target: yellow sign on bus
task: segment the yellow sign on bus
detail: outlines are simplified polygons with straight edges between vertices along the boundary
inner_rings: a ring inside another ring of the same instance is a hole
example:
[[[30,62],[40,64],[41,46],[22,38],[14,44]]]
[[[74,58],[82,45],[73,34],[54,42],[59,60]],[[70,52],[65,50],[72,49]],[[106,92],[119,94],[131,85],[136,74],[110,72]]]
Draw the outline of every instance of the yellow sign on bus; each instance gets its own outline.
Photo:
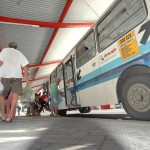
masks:
[[[123,37],[119,40],[118,39],[118,44],[121,56],[121,57],[123,61],[128,59],[138,54],[139,54],[139,50],[135,36],[134,32],[133,31],[129,33]]]

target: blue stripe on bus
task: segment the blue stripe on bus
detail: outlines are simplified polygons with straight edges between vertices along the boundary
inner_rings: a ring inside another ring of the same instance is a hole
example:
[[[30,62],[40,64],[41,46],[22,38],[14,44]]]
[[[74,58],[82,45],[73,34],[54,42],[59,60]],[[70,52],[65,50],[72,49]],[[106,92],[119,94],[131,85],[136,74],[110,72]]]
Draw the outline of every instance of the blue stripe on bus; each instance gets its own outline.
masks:
[[[145,57],[139,58],[137,61],[137,59],[134,61],[130,63],[127,63],[127,61],[123,62],[122,62],[121,58],[118,58],[111,62],[101,67],[101,72],[100,74],[100,69],[98,69],[82,77],[81,77],[80,81],[77,82],[78,85],[76,86],[78,87],[77,90],[79,91],[95,85],[108,81],[115,78],[119,77],[119,76],[122,72],[123,71],[130,66],[132,66],[136,64],[140,64],[148,66],[150,66],[150,56],[149,58],[150,53],[148,53]],[[150,41],[145,45],[141,45],[140,48],[141,53],[140,55],[144,54],[148,52],[150,48]],[[130,58],[128,61],[128,62],[131,61],[131,60],[135,58]],[[112,69],[114,70],[112,72],[111,69]],[[136,55],[135,57],[137,57]],[[112,68],[116,68],[114,69]],[[125,64],[126,63],[128,64]],[[123,65],[120,65],[121,64]],[[109,70],[111,71],[108,71]]]
[[[89,80],[77,85],[77,91],[83,90],[85,89],[101,83],[111,80],[120,76],[121,73],[127,68],[136,64],[137,64],[137,62],[140,62],[138,61],[140,60],[136,61],[127,65],[124,65],[113,70],[113,75],[111,71],[108,72],[100,75]],[[150,66],[150,58],[147,58],[150,56],[146,56],[145,59],[147,62],[143,63],[138,63],[139,64],[143,64],[149,66]],[[143,57],[142,60],[141,62],[143,62]]]

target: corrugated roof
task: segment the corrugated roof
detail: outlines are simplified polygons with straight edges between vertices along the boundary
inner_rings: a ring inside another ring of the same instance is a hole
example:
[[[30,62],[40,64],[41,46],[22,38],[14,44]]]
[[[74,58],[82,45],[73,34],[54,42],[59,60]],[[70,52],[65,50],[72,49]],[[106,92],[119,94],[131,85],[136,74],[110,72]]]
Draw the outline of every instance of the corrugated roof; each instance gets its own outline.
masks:
[[[31,20],[49,21],[56,22],[58,21],[64,7],[67,1],[68,0],[1,0],[0,3],[0,14],[1,16],[5,16],[15,18],[19,18]]]
[[[7,17],[4,22],[1,22],[0,23],[0,47],[2,48],[6,47],[10,41],[14,41],[18,43],[19,49],[22,53],[26,56],[30,63],[39,64],[39,63],[50,62],[50,61],[63,59],[74,46],[87,31],[90,27],[62,28],[58,29],[52,28],[36,27],[31,24],[29,25],[26,20],[33,21],[37,21],[41,22],[45,21],[46,23],[51,22],[57,23],[57,22],[61,23],[65,22],[70,23],[81,23],[96,22],[99,16],[101,16],[107,8],[111,5],[114,0],[69,0],[0,0],[0,22],[2,18],[3,17]],[[29,68],[30,74],[30,80],[32,80],[32,85],[36,91],[39,87],[37,86],[41,84],[47,79],[42,77],[48,76],[59,63],[51,63],[53,64],[44,67],[36,68]],[[13,24],[15,19],[22,19],[21,23],[17,23]],[[39,78],[41,80],[34,80]],[[9,23],[7,22],[9,19]],[[24,24],[25,22],[28,24]]]

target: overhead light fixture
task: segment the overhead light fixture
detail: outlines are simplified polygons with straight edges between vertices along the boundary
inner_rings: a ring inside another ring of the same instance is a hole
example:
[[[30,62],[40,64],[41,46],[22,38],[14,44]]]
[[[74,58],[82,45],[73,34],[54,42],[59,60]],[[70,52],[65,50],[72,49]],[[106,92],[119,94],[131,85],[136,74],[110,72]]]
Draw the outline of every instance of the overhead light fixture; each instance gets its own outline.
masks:
[[[41,27],[38,25],[30,25],[33,27]]]
[[[41,27],[38,25],[32,25],[26,24],[16,23],[4,22],[0,21],[0,23],[4,24],[17,25],[22,25],[32,27]]]

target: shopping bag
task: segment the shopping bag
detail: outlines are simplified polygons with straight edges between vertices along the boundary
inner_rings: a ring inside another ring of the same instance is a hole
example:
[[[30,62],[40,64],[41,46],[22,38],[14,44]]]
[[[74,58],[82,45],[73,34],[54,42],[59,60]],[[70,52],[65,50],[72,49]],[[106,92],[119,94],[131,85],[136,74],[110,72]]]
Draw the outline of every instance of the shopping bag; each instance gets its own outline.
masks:
[[[30,84],[27,83],[24,89],[23,90],[23,95],[20,96],[20,98],[21,102],[26,103],[31,103],[35,102],[35,94],[30,85]]]

